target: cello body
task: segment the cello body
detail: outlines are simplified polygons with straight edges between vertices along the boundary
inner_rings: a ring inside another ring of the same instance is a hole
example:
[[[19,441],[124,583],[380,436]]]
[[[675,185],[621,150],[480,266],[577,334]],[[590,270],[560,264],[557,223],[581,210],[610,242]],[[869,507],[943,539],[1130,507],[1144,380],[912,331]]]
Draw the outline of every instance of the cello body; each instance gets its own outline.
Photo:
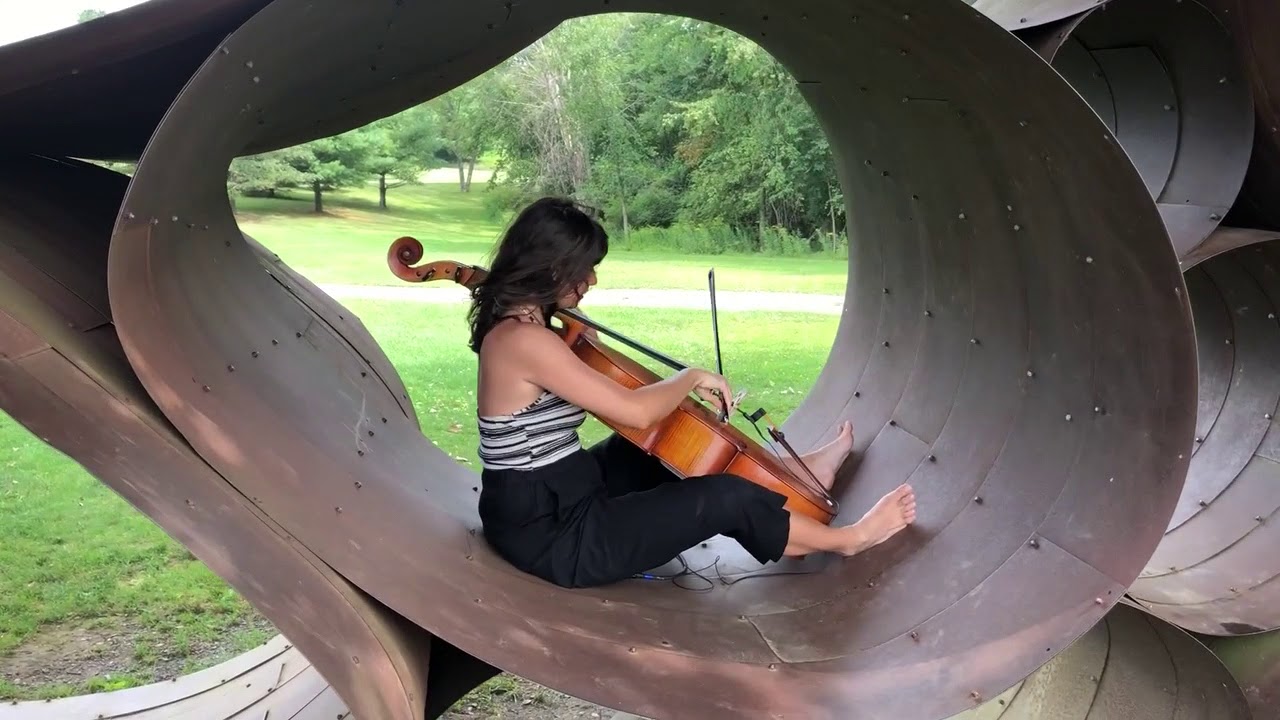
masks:
[[[798,477],[779,459],[711,409],[689,397],[685,397],[677,408],[660,421],[646,428],[631,428],[596,415],[607,427],[656,458],[681,478],[720,473],[733,474],[786,496],[786,509],[830,525],[839,507],[824,490]],[[631,389],[658,382],[662,378],[633,359],[584,332],[588,326],[565,311],[557,311],[553,317],[563,325],[554,329],[579,359],[614,382]],[[424,253],[421,244],[412,237],[401,237],[394,242],[388,252],[388,265],[396,276],[408,282],[424,282],[448,279],[470,288],[484,280],[486,273],[483,269],[444,260],[414,267]]]

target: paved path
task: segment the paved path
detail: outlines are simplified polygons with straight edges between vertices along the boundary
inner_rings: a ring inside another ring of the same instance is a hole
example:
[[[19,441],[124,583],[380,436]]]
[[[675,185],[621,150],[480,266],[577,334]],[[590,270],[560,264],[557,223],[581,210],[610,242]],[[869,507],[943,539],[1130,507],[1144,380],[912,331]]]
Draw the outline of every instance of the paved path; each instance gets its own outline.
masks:
[[[841,314],[844,298],[838,295],[772,292],[717,291],[717,309],[721,311],[767,310],[785,312],[804,312],[824,314]],[[588,293],[583,304],[584,308],[595,306],[614,306],[668,308],[711,309],[707,291],[663,289],[609,289],[597,288]],[[469,300],[467,289],[454,285],[445,285],[434,287],[322,284],[321,289],[336,299],[362,299],[408,301],[435,303],[463,303]]]

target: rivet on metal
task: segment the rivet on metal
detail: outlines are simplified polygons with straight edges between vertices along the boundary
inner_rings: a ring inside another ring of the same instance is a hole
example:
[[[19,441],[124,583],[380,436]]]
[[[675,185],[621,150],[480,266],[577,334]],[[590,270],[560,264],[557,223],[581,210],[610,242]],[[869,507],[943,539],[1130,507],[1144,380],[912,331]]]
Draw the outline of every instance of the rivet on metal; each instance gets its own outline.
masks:
[[[1067,414],[1066,416],[1065,414],[1065,419],[1067,422],[1071,422],[1073,418],[1071,414]]]
[[[769,670],[773,671],[777,669],[777,665],[773,663],[770,663],[768,667]]]
[[[1024,120],[1019,120],[1019,125],[1024,128],[1028,126],[1028,121]]]
[[[254,76],[253,79],[253,81],[255,84],[260,83],[260,77],[258,76]]]
[[[895,427],[897,426],[897,424],[896,420],[890,420],[889,423],[890,426]]]
[[[1195,440],[1196,443],[1203,443],[1203,438],[1199,437],[1196,437]]]
[[[343,511],[341,507],[339,506],[337,507],[335,507],[335,511],[337,514],[341,514]]]
[[[914,631],[913,630],[910,634],[911,639],[914,640],[918,641],[919,637],[918,632]]]
[[[210,392],[211,390],[210,386],[206,385],[202,385],[202,390],[205,392]]]
[[[890,294],[890,289],[888,288],[883,288],[883,294],[887,295]]]
[[[364,450],[358,450],[357,452],[359,456],[364,456],[365,454]]]
[[[1014,224],[1013,227],[1014,231],[1020,231],[1021,228],[1019,224]]]
[[[981,496],[975,496],[974,499],[974,503],[979,505],[983,504],[984,500]]]
[[[890,342],[888,341],[883,341],[883,346],[887,348],[888,347],[890,347]]]
[[[966,214],[963,212],[962,212],[958,214],[959,219],[966,219]]]
[[[249,60],[245,62],[245,66],[248,68],[253,68],[255,63],[251,60]]]
[[[257,351],[252,351],[251,353],[251,357],[256,358],[260,356],[259,352]]]
[[[1034,377],[1034,371],[1032,370],[1027,370],[1026,373],[1027,377],[1032,378]]]
[[[1270,420],[1272,419],[1272,415],[1269,413],[1264,414],[1264,416],[1265,419]]]
[[[1202,500],[1198,502],[1201,507],[1207,507],[1209,502]]]
[[[1092,264],[1094,260],[1092,256],[1086,256],[1085,260],[1087,264]]]
[[[970,691],[970,697],[976,702],[981,701],[981,694],[977,691]]]
[[[1037,539],[1033,539],[1029,541],[1030,548],[1031,547],[1037,549],[1039,548],[1039,543]]]
[[[1095,604],[1100,606],[1104,604],[1104,602],[1102,598],[1098,597],[1099,598],[1095,598]]]
[[[859,398],[862,396],[861,395],[860,391],[855,391],[854,396],[855,398]]]
[[[976,345],[980,344],[980,341],[976,338],[971,338],[970,342],[972,345]]]
[[[352,658],[353,663],[358,664],[360,664],[360,660],[358,657],[353,655]]]
[[[1166,111],[1170,111],[1172,110],[1172,106],[1170,104],[1165,104],[1162,108]]]
[[[228,372],[233,372],[235,371],[235,367],[233,364],[229,364],[227,367]]]
[[[637,652],[637,649],[634,647],[630,647],[628,651],[633,654]]]
[[[928,461],[932,463],[936,463],[937,459],[935,455],[931,454],[928,457]]]
[[[932,317],[932,315],[933,315],[931,310],[925,310],[923,314],[927,317]]]
[[[130,219],[135,219],[135,215],[133,212],[129,212],[128,214],[127,212],[127,218]]]
[[[363,483],[359,481],[355,481],[354,484],[357,490],[363,487]]]

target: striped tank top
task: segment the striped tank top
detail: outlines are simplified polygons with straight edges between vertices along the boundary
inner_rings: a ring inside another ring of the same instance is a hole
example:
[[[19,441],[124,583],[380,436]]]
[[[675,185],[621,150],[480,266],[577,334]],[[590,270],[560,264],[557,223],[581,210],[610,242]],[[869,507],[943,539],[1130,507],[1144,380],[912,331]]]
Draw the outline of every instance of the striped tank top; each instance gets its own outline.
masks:
[[[508,415],[477,416],[480,441],[478,455],[484,468],[529,470],[548,465],[569,455],[581,448],[577,429],[585,422],[586,412],[579,407],[548,391],[544,391],[540,397],[527,407]]]

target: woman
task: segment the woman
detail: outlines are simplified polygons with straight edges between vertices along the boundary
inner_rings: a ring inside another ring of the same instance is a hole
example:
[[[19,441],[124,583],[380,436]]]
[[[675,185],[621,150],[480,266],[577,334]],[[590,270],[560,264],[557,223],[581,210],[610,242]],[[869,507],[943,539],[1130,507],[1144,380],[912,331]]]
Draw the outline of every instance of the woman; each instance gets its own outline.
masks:
[[[728,473],[680,479],[657,460],[616,434],[586,450],[576,432],[588,412],[629,427],[647,427],[666,417],[691,391],[716,406],[733,395],[725,378],[703,369],[686,369],[665,380],[631,391],[584,364],[550,327],[550,317],[558,308],[574,308],[596,280],[595,269],[607,254],[608,234],[594,219],[567,200],[545,197],[526,208],[504,235],[485,281],[473,290],[470,346],[479,356],[477,407],[483,487],[478,506],[487,540],[501,556],[521,570],[563,587],[584,587],[624,580],[666,563],[689,548],[718,534],[733,538],[761,563],[825,550],[850,556],[884,541],[915,520],[915,497],[906,484],[885,495],[857,524],[834,528],[784,509],[785,496]],[[827,488],[852,444],[851,427],[845,422],[836,440],[803,458]]]

